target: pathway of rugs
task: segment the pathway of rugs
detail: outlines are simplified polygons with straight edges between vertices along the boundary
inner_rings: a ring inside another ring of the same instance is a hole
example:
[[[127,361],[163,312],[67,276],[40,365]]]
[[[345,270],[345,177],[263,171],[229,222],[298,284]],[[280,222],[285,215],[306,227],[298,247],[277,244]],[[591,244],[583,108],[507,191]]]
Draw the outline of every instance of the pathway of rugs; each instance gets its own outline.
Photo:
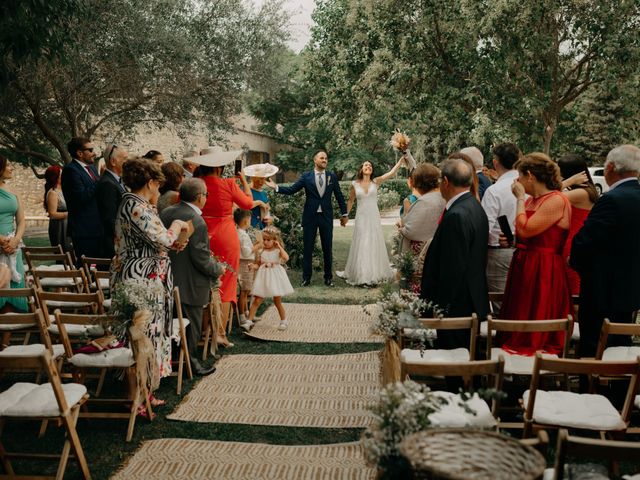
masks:
[[[237,354],[224,356],[218,363],[216,373],[202,379],[167,418],[173,421],[335,429],[340,428],[366,428],[372,421],[371,407],[380,388],[379,351],[334,355],[251,355]],[[252,443],[249,437],[247,443],[182,439],[163,439],[144,442],[140,448],[113,478],[118,479],[149,479],[158,480],[182,478],[199,479],[331,479],[336,478],[375,479],[375,470],[366,465],[362,448],[358,442],[323,445],[272,445],[264,443]],[[271,341],[325,343],[380,342],[368,332],[371,318],[358,306],[288,304],[286,308],[291,327],[286,331],[277,331],[277,314],[272,307],[250,335]]]

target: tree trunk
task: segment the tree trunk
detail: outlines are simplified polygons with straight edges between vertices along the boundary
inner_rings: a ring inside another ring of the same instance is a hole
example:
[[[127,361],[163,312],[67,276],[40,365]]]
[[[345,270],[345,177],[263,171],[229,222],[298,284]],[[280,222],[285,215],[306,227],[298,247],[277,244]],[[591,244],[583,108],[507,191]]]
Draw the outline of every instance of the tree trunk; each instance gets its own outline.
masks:
[[[543,152],[548,155],[550,155],[550,148],[557,124],[557,117],[543,116],[544,122],[544,130],[543,135],[544,143]]]

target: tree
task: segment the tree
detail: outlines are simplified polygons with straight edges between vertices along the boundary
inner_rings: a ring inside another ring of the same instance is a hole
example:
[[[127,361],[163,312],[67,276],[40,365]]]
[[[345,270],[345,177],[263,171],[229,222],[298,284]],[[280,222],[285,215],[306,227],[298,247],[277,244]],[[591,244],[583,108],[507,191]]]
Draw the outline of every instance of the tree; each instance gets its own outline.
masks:
[[[75,38],[64,46],[61,56],[66,59],[49,62],[42,58],[17,68],[15,78],[0,96],[0,146],[14,159],[30,164],[55,164],[71,160],[65,148],[69,137],[102,135],[116,142],[144,123],[160,126],[170,125],[185,132],[197,122],[207,124],[214,139],[230,127],[229,118],[241,110],[243,93],[272,77],[271,58],[286,38],[285,25],[287,21],[278,1],[268,2],[257,12],[247,8],[242,0],[220,0],[215,2],[150,0],[146,2],[131,0],[87,0],[91,15],[74,19]]]
[[[592,87],[609,79],[623,79],[638,70],[640,43],[640,4],[635,0],[545,0],[526,2],[512,0],[494,1],[465,0],[464,11],[467,18],[479,33],[478,50],[482,61],[476,73],[476,81],[484,80],[484,93],[501,115],[519,123],[523,135],[539,132],[544,152],[550,153],[552,140],[561,117],[572,104]]]

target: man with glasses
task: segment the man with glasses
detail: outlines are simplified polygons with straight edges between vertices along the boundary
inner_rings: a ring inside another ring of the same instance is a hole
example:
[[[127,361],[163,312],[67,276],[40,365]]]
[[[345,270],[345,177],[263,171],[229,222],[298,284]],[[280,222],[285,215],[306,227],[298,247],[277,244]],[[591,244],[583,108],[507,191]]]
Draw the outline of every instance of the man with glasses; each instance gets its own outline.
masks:
[[[207,225],[201,215],[202,210],[207,200],[208,193],[204,181],[198,178],[191,178],[183,181],[179,188],[180,202],[164,209],[159,215],[166,226],[170,226],[176,219],[193,223],[193,232],[185,249],[181,251],[170,250],[169,254],[171,261],[174,284],[180,289],[181,305],[183,313],[190,322],[187,333],[187,343],[193,371],[199,376],[207,375],[215,371],[215,367],[205,367],[199,362],[197,352],[197,344],[202,332],[202,319],[203,307],[208,304],[210,291],[218,279],[224,272],[224,268],[211,255]]]
[[[62,170],[61,187],[68,207],[68,229],[71,236],[78,265],[80,265],[82,255],[90,257],[103,257],[102,245],[103,229],[99,213],[96,197],[96,188],[99,175],[94,163],[95,156],[94,147],[89,138],[75,137],[68,142],[67,149],[72,159]]]
[[[111,259],[115,254],[114,246],[115,224],[118,210],[125,188],[121,178],[122,170],[122,166],[128,157],[127,151],[121,147],[113,144],[104,149],[103,157],[105,161],[106,169],[97,184],[96,189],[96,197],[101,221],[104,233],[103,238],[103,255]]]

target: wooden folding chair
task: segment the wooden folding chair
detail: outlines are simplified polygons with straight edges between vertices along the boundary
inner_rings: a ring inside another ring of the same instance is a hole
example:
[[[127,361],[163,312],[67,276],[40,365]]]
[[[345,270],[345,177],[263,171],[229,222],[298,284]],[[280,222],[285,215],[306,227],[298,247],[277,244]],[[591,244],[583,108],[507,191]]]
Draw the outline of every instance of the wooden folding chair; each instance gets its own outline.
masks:
[[[184,318],[181,306],[180,296],[178,287],[174,287],[173,292],[174,305],[176,311],[177,317],[173,319],[173,329],[172,340],[179,343],[178,371],[172,371],[171,376],[178,376],[176,392],[178,396],[181,394],[185,364],[186,364],[187,376],[189,380],[193,379],[193,375],[186,336],[186,327],[190,324],[190,320]]]
[[[51,270],[44,270],[38,268],[31,271],[37,290],[44,290],[53,289],[59,291],[67,291],[75,293],[88,293],[90,292],[87,278],[83,270],[79,269]]]
[[[470,343],[469,348],[443,349],[431,349],[421,350],[404,348],[401,352],[401,360],[410,363],[434,363],[461,362],[475,359],[475,354],[478,325],[478,317],[474,314],[469,317],[445,318],[442,317],[433,319],[423,318],[419,320],[423,328],[427,330],[433,330],[437,333],[440,330],[470,330]],[[405,343],[401,338],[401,346]]]
[[[609,335],[640,336],[640,324],[628,323],[612,323],[605,318],[600,335],[595,358],[598,360],[612,361],[625,360],[632,360],[640,356],[640,346],[615,346],[607,347]]]
[[[562,359],[544,357],[538,352],[535,357],[534,366],[530,387],[523,395],[524,415],[525,426],[523,436],[530,437],[533,429],[538,427],[571,428],[605,432],[625,432],[628,426],[637,387],[638,374],[640,373],[640,360],[611,362],[607,361]],[[568,391],[545,391],[538,389],[542,372],[548,372],[567,375],[610,376],[628,376],[629,385],[622,412],[618,412],[608,399],[602,395],[573,393]]]
[[[74,372],[74,377],[77,382],[84,383],[88,372],[96,368],[101,372],[96,397],[100,394],[104,378],[104,373],[108,370],[120,371],[124,369],[129,377],[129,385],[134,385],[134,391],[129,393],[129,398],[92,398],[90,404],[123,405],[128,409],[128,413],[90,411],[81,413],[82,418],[128,419],[128,425],[126,437],[127,442],[131,441],[135,424],[139,398],[144,400],[150,420],[153,415],[149,398],[149,392],[146,386],[141,386],[137,380],[136,350],[137,346],[133,341],[129,340],[129,346],[108,349],[94,353],[74,353],[66,328],[72,325],[85,327],[98,324],[104,325],[112,322],[113,318],[106,315],[93,315],[65,314],[56,309],[55,313],[56,323],[58,325],[61,339],[64,346],[68,364]]]
[[[15,338],[16,334],[23,337],[23,344],[29,344],[31,334],[39,332],[35,325],[31,326],[18,324],[19,325],[4,324],[0,324],[0,335],[2,339],[0,349],[9,345],[12,338]],[[10,288],[0,289],[0,297],[9,298],[19,298],[23,297],[27,299],[28,312],[35,312],[39,306],[34,288],[28,288]]]
[[[565,477],[565,467],[568,456],[580,458],[584,461],[601,460],[606,460],[609,464],[609,475],[618,477],[617,462],[621,461],[639,463],[640,461],[640,442],[635,442],[606,440],[591,438],[587,438],[569,435],[567,429],[560,429],[558,435],[555,464],[554,469],[554,480],[563,480]]]
[[[22,326],[24,330],[29,329],[38,333],[40,343],[36,344],[8,345],[0,353],[0,355],[18,356],[19,355],[30,355],[35,351],[39,351],[42,344],[46,348],[54,359],[59,360],[64,354],[64,347],[60,344],[53,345],[47,329],[47,325],[42,310],[38,309],[34,312],[24,313],[14,313],[0,314],[0,329]]]
[[[86,277],[89,281],[89,287],[92,292],[99,288],[105,293],[108,291],[110,286],[109,281],[110,272],[109,271],[112,260],[113,259],[107,258],[87,257],[83,255],[81,259],[82,268],[85,272]],[[102,280],[96,279],[92,271],[100,272],[100,273],[105,275],[98,275]]]
[[[494,382],[490,385],[498,392],[502,392],[502,385],[504,366],[504,358],[500,358],[493,360],[427,363],[414,363],[401,360],[401,380],[411,377],[434,377],[438,376],[451,377],[463,377],[465,384],[465,389],[469,390],[472,385],[472,378],[480,376],[494,377]],[[434,428],[461,428],[465,427],[480,428],[497,428],[499,421],[497,417],[498,402],[496,398],[492,399],[492,406],[490,411],[486,403],[477,394],[473,395],[467,405],[473,412],[470,412],[460,405],[464,401],[459,394],[437,391],[432,393],[448,401],[439,412],[431,415],[430,419]]]
[[[55,364],[48,350],[42,345],[37,355],[23,356],[0,355],[0,369],[20,369],[43,370],[47,372],[50,382],[42,385],[19,382],[0,394],[3,406],[0,416],[0,433],[8,419],[27,420],[54,421],[63,426],[66,434],[55,479],[63,480],[69,458],[76,459],[83,479],[90,479],[91,477],[87,462],[76,430],[76,426],[80,408],[89,398],[86,389],[83,385],[73,384],[61,384]],[[11,478],[17,478],[11,463],[11,458],[43,458],[50,459],[59,457],[49,454],[7,452],[0,441],[0,460],[7,476]],[[19,478],[53,478],[28,476]]]
[[[571,334],[571,329],[572,319],[570,315],[567,319],[547,320],[495,320],[490,317],[488,318],[487,353],[487,360],[502,354],[505,359],[505,375],[531,375],[533,371],[534,357],[524,355],[512,354],[500,348],[492,348],[493,338],[497,332],[522,332],[526,333],[555,332],[564,332],[564,340],[563,349],[559,355],[552,354],[548,354],[549,357],[559,358],[565,358]]]

